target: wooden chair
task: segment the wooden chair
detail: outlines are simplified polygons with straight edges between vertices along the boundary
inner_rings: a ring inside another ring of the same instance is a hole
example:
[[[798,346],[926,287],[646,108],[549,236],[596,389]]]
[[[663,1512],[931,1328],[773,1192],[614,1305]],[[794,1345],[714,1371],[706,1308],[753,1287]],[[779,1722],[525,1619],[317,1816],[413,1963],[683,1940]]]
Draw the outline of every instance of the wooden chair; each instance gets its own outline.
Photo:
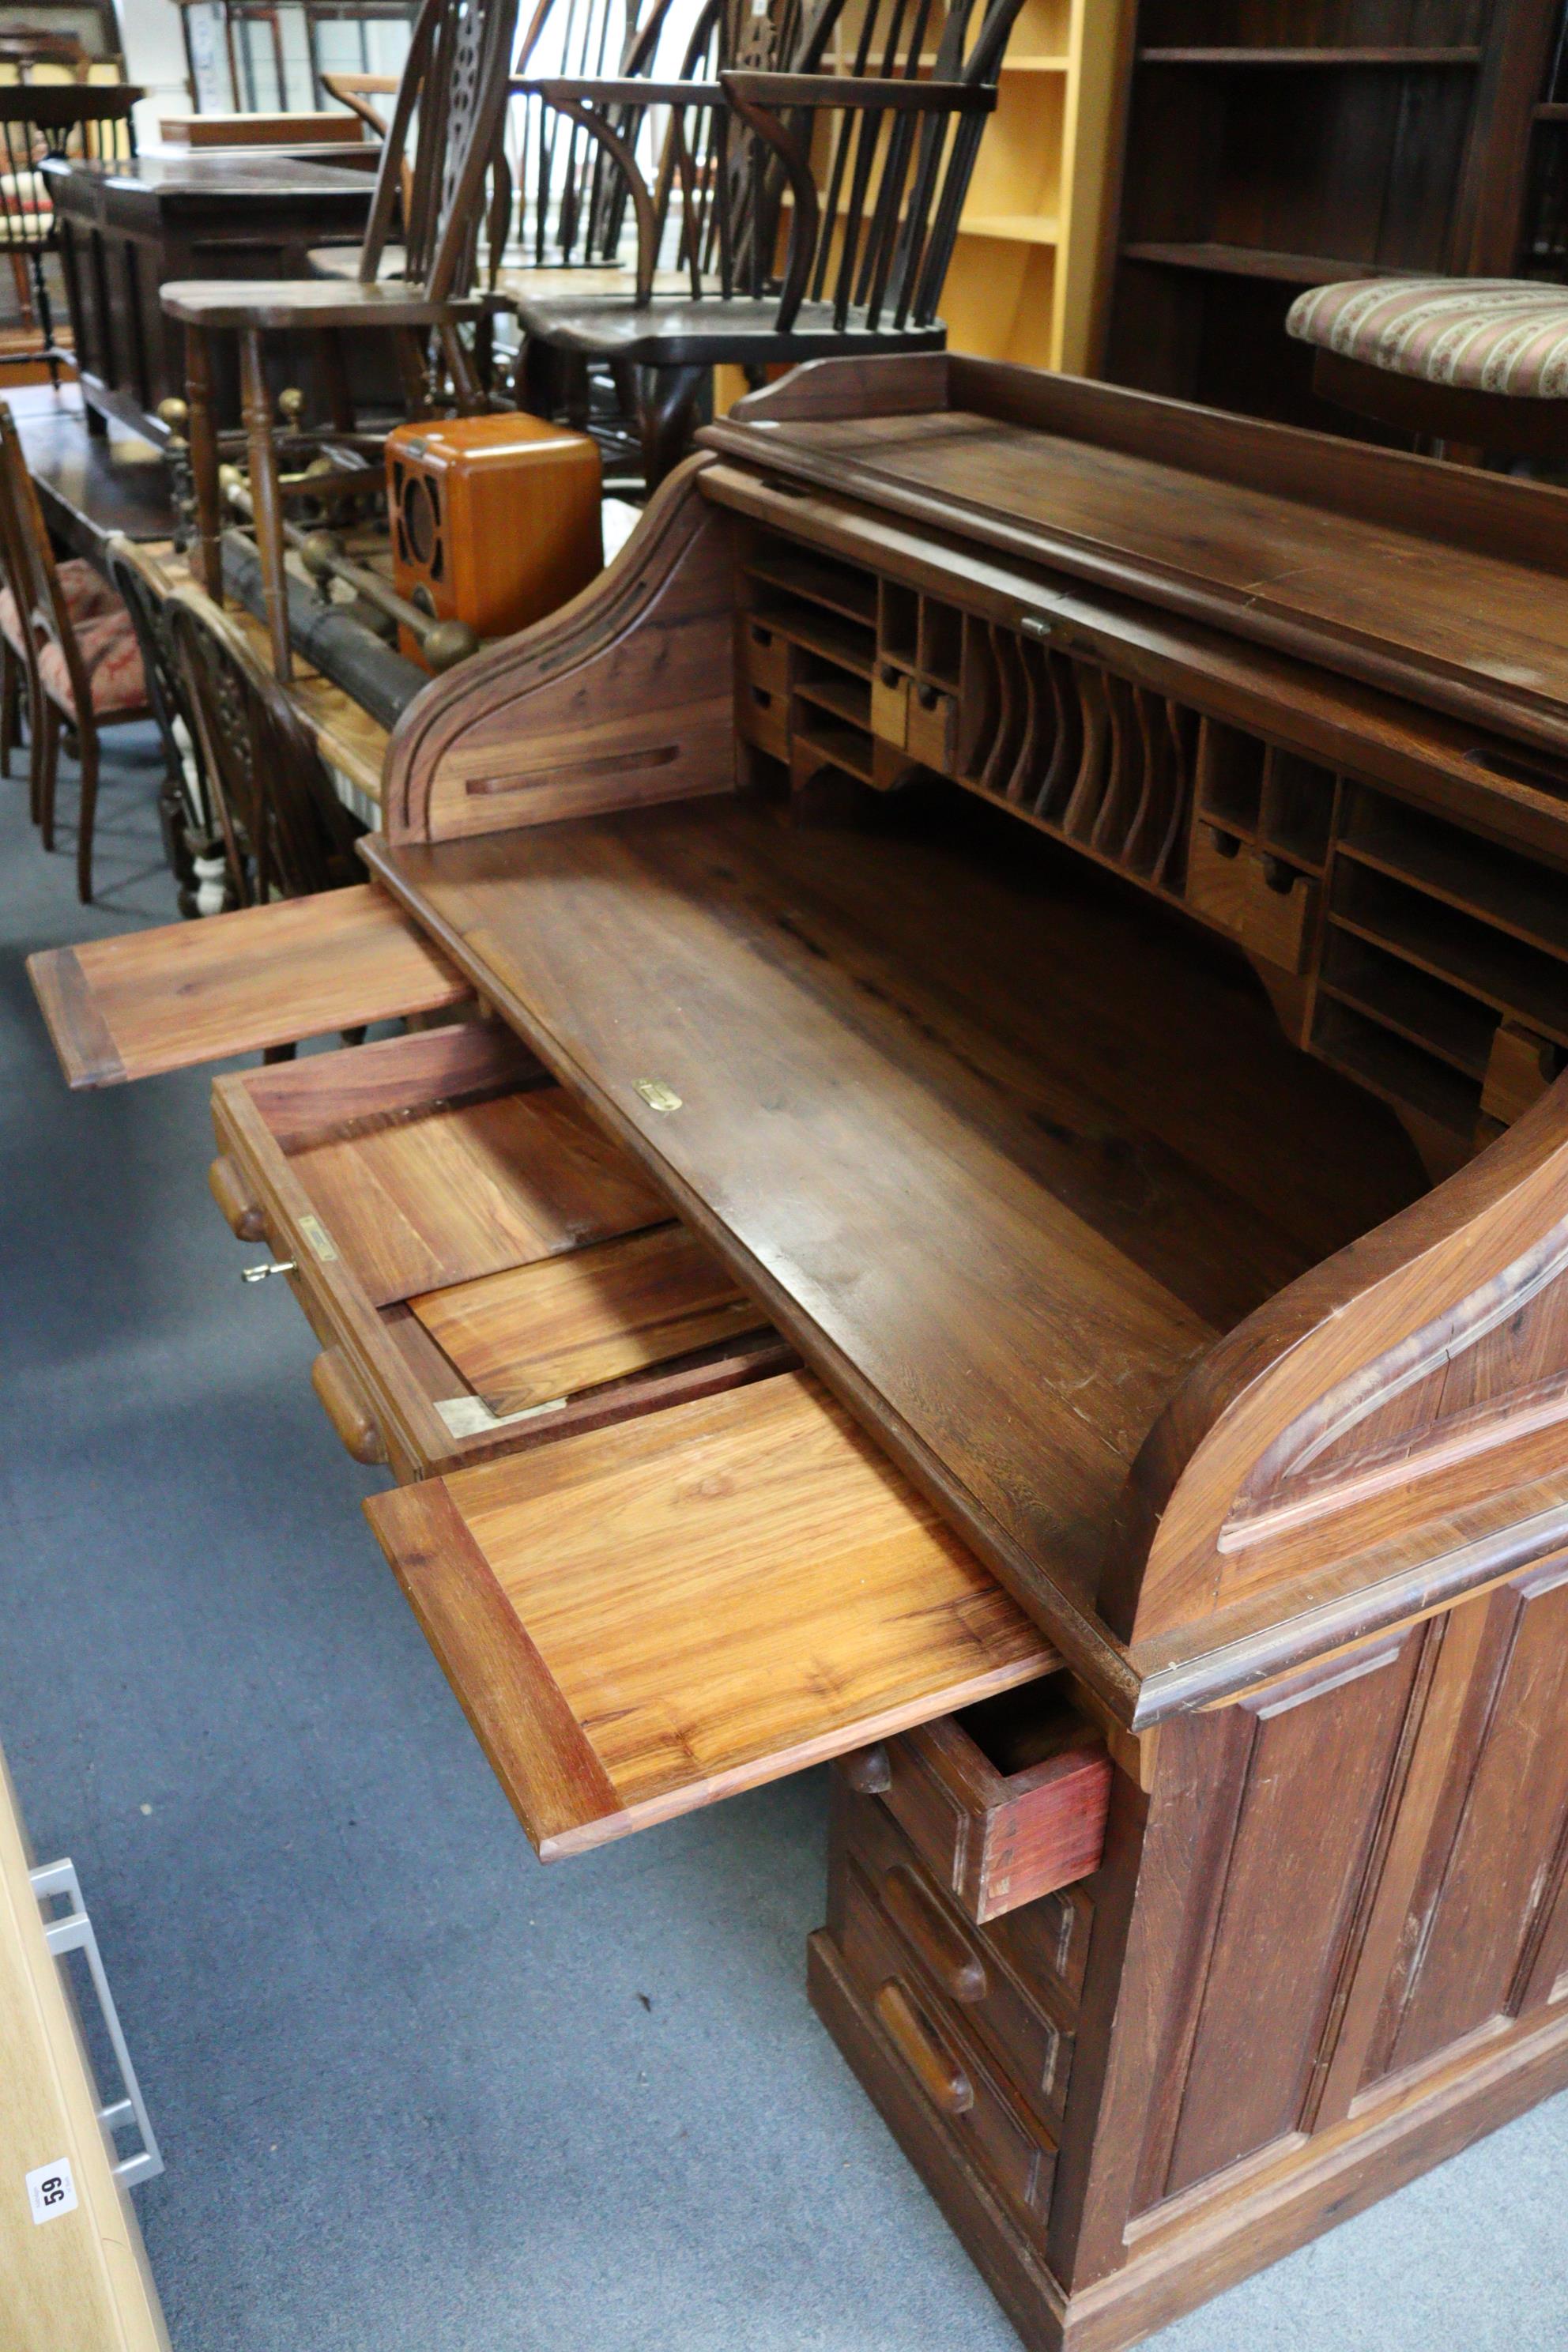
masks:
[[[190,452],[196,507],[199,575],[214,603],[222,604],[219,452],[212,399],[212,337],[237,335],[257,540],[261,560],[274,667],[279,678],[291,674],[283,563],[282,514],[263,352],[266,333],[289,330],[342,335],[380,331],[398,337],[410,412],[427,414],[435,396],[425,373],[426,346],[434,338],[450,378],[455,404],[465,409],[483,405],[482,391],[458,329],[486,315],[485,299],[470,296],[484,185],[499,135],[517,0],[424,0],[382,154],[367,232],[354,280],[188,281],[163,289],[163,309],[185,328]],[[416,113],[418,128],[405,237],[405,278],[377,282]]]
[[[69,731],[79,764],[78,887],[82,903],[91,901],[93,838],[100,766],[100,736],[104,728],[143,720],[152,715],[142,658],[130,616],[115,598],[110,610],[84,614],[79,598],[75,606],[57,564],[11,411],[0,401],[0,502],[15,573],[19,639],[26,650],[34,758],[34,797],[45,850],[53,850],[57,771],[62,736]]]
[[[817,357],[942,349],[947,333],[937,314],[962,206],[1019,0],[959,0],[947,16],[928,79],[919,78],[927,12],[896,5],[882,35],[872,7],[862,21],[850,76],[721,69],[717,82],[543,81],[540,94],[603,145],[627,191],[638,230],[635,280],[626,296],[528,295],[515,304],[525,340],[524,393],[530,407],[548,403],[559,356],[608,365],[637,386],[639,433],[650,487],[684,454],[712,366],[735,362],[754,373]],[[637,154],[649,109],[668,110],[653,186]],[[655,271],[666,247],[685,282],[679,296],[658,294]],[[834,17],[824,13],[804,37],[820,53]]]
[[[30,364],[42,357],[57,388],[62,362],[70,358],[57,346],[44,262],[55,241],[55,221],[47,184],[37,167],[47,158],[71,155],[86,158],[129,156],[136,152],[132,110],[145,92],[138,87],[73,82],[0,85],[0,248],[9,259],[25,321],[41,330],[41,350],[10,352],[0,356],[9,364]]]
[[[215,913],[232,901],[232,886],[226,887],[227,854],[195,719],[180,665],[169,614],[170,581],[153,555],[121,533],[109,539],[104,554],[110,584],[130,616],[142,656],[149,701],[163,748],[165,777],[158,803],[166,860],[175,879],[182,915]]]
[[[1287,317],[1287,332],[1315,349],[1314,388],[1321,396],[1360,415],[1416,436],[1419,445],[1443,454],[1490,450],[1508,455],[1568,457],[1568,289],[1537,281],[1422,277],[1335,282],[1298,297]]]
[[[243,907],[347,886],[363,879],[353,845],[363,828],[338,801],[307,725],[231,619],[194,587],[180,586],[166,600],[165,614],[177,669],[228,859],[235,903]]]

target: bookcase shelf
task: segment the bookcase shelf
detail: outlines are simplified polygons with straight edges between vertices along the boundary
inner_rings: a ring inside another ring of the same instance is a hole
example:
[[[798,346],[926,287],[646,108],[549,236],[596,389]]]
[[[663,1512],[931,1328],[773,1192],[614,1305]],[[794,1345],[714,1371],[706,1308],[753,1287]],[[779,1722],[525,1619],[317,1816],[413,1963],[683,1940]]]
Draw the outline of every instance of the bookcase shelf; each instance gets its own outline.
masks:
[[[1131,0],[1136,11],[1120,93],[1121,172],[1107,255],[1103,331],[1096,351],[1096,372],[1142,389],[1328,431],[1409,443],[1409,436],[1356,417],[1315,395],[1312,351],[1286,338],[1284,318],[1295,293],[1314,284],[1406,274],[1513,275],[1524,192],[1524,155],[1539,109],[1568,98],[1544,83],[1546,51],[1564,2],[1558,0],[1289,0],[1264,9],[1247,0]],[[1558,176],[1568,248],[1568,141]]]

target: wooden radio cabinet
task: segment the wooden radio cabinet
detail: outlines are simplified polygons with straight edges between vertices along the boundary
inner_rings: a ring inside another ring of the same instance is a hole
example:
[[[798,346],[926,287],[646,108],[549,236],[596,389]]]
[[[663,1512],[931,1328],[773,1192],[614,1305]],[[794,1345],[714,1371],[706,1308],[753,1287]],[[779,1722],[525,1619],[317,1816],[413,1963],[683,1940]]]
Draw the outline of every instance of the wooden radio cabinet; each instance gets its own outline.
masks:
[[[403,1481],[366,1506],[377,1536],[533,1844],[561,1856],[819,1759],[836,1758],[828,1918],[809,1956],[816,2008],[1030,2345],[1115,2352],[1568,2082],[1568,656],[1564,493],[1013,368],[941,356],[804,368],[714,425],[589,595],[427,688],[394,734],[369,889],[34,959],[34,977],[72,1082],[93,1085],[401,1012],[487,1016],[218,1081],[219,1200],[237,1228],[283,1256],[325,1350],[318,1388],[348,1444]]]

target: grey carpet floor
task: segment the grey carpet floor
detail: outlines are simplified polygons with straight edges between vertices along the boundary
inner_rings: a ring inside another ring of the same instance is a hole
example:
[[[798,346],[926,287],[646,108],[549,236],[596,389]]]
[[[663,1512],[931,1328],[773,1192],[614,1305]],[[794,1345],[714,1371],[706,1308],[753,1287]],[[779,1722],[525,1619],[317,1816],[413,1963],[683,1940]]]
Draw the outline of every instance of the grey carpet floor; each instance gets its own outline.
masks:
[[[207,1074],[71,1097],[57,1076],[21,969],[26,950],[172,918],[153,816],[153,745],[121,736],[104,795],[99,906],[77,908],[68,854],[41,856],[17,785],[0,785],[0,1729],[40,1858],[68,1851],[79,1867],[168,2162],[138,2205],[178,2352],[1016,2352],[1015,2336],[806,2007],[802,1947],[823,1906],[823,1785],[811,1774],[548,1871],[535,1864],[365,1527],[357,1504],[375,1482],[342,1454],[306,1383],[313,1343],[283,1286],[241,1286],[243,1262],[207,1198]],[[1568,2339],[1568,2102],[1556,2101],[1166,2333],[1161,2352],[1544,2351]]]

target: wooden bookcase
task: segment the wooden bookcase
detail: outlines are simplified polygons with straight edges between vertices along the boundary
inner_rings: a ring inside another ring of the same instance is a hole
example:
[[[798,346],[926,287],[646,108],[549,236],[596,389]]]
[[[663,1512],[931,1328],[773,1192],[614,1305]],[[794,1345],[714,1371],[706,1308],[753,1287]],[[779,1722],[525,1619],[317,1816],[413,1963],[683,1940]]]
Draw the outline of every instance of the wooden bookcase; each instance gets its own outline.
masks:
[[[1301,289],[1343,278],[1425,272],[1504,276],[1515,270],[1530,133],[1561,0],[1129,0],[1135,9],[1121,88],[1120,180],[1108,230],[1099,372],[1120,383],[1233,410],[1371,437],[1377,430],[1313,398],[1310,352],[1286,339],[1284,315]]]
[[[1559,282],[1568,278],[1568,5],[1560,5],[1548,62],[1530,127],[1526,190],[1516,267],[1520,275]]]

